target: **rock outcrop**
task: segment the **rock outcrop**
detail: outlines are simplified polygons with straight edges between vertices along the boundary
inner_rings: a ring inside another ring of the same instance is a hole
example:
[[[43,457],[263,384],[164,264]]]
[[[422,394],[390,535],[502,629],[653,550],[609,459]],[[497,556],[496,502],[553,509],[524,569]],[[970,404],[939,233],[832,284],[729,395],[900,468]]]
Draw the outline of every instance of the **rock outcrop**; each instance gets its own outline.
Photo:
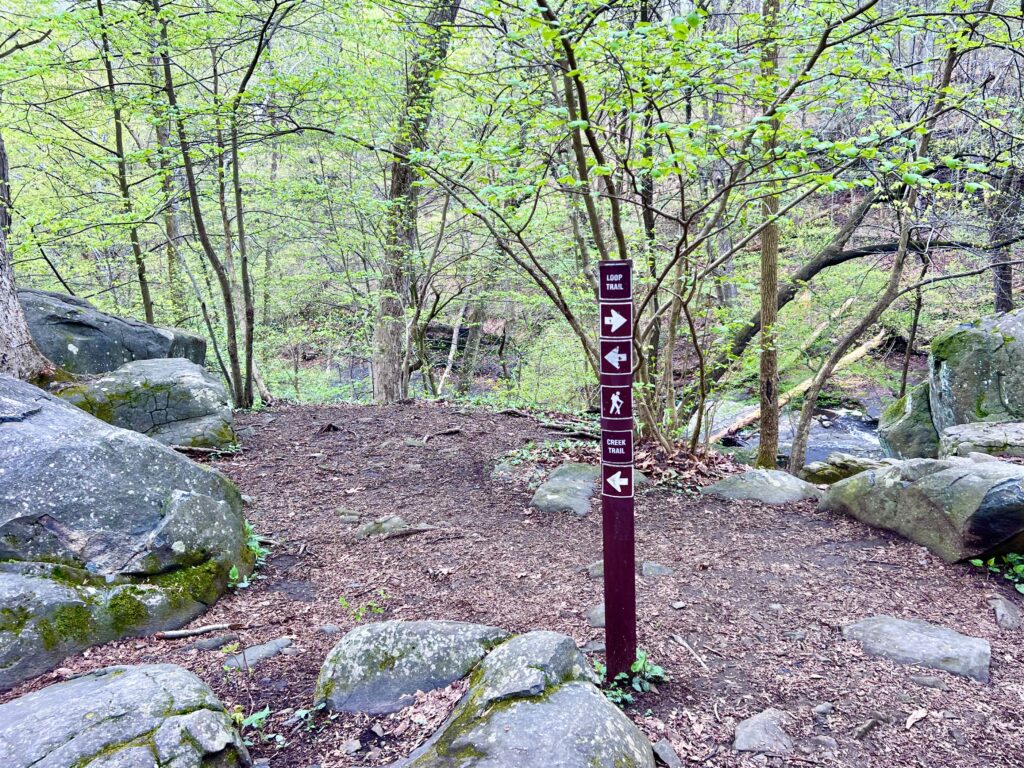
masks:
[[[892,531],[926,547],[949,562],[1007,551],[1021,551],[1024,546],[1024,467],[976,455],[969,458],[952,458],[940,460],[913,459],[859,474],[831,486],[821,504],[824,509],[846,513],[865,523]]]
[[[975,422],[1004,422],[1024,420],[1024,309],[986,317],[976,322],[957,326],[931,340],[929,360],[930,404],[933,422],[939,434],[951,426]]]
[[[804,480],[813,484],[832,484],[865,471],[882,468],[886,464],[886,460],[878,460],[837,452],[828,455],[824,460],[807,464],[801,472],[801,476]]]
[[[469,690],[437,733],[407,758],[394,764],[391,768],[447,768],[451,766],[513,766],[529,768],[654,768],[653,748],[634,724],[595,687],[593,673],[571,638],[553,632],[537,631],[511,638],[487,655],[471,678]]]
[[[531,507],[541,512],[550,513],[568,512],[582,517],[589,513],[591,500],[597,490],[601,474],[599,466],[568,462],[551,472],[548,478],[536,491],[530,503]]]
[[[207,685],[189,671],[173,665],[114,666],[29,693],[0,706],[0,764],[7,768],[230,768],[251,766],[250,757],[228,714]]]
[[[315,700],[336,711],[382,714],[397,711],[411,704],[417,691],[429,691],[465,677],[494,645],[507,637],[508,633],[495,627],[450,621],[387,621],[359,626],[344,636],[330,652],[322,667],[316,686]]]
[[[1024,457],[1024,422],[999,423],[979,422],[951,426],[943,431],[940,442],[940,453],[941,457],[958,456],[967,456],[974,452],[988,455],[1019,458]]]
[[[183,625],[205,609],[223,592],[233,566],[244,576],[251,568],[240,495],[230,481],[140,434],[111,426],[29,384],[0,376],[0,561],[4,561],[0,580],[0,691],[54,666],[62,658],[97,642]]]
[[[818,500],[822,493],[812,485],[783,471],[756,469],[728,477],[700,490],[704,494],[727,500],[751,500],[773,505],[791,503],[807,499]]]
[[[946,628],[918,620],[906,620],[883,615],[867,618],[843,628],[844,637],[859,641],[868,654],[890,659],[898,663],[915,665],[949,672],[984,682],[988,682],[991,651],[989,642],[983,639],[967,636]]]
[[[903,459],[910,458],[937,458],[939,447],[939,435],[933,423],[930,402],[930,387],[927,381],[907,391],[905,395],[890,405],[883,411],[878,428],[880,442],[887,456]]]
[[[1024,413],[1024,309],[1013,312],[989,316],[972,323],[961,324],[934,338],[930,345],[928,379],[887,408],[879,426],[879,436],[887,455],[898,458],[933,458],[977,452],[1015,456],[1024,455]],[[982,424],[1007,425],[1002,429]]]
[[[56,392],[59,396],[109,424],[144,434],[165,444],[195,447],[224,448],[238,441],[233,426],[233,416],[225,387],[199,365],[183,358],[165,358],[134,361],[96,378],[85,378]]]
[[[32,337],[39,349],[53,362],[73,374],[96,374],[113,370],[130,361],[158,358],[185,358],[199,365],[205,362],[206,343],[203,338],[179,329],[160,328],[135,320],[118,317],[99,311],[86,301],[68,295],[25,289],[17,293],[24,310]]]

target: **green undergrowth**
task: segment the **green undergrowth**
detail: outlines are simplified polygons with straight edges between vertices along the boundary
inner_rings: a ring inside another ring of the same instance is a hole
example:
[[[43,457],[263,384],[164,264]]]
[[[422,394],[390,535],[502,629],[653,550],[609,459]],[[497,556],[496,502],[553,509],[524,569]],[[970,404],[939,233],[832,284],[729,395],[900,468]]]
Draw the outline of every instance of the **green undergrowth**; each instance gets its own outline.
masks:
[[[1005,579],[1011,582],[1019,593],[1024,594],[1024,555],[1013,553],[986,559],[973,559],[969,561],[972,565],[985,569],[994,574],[1000,575]]]
[[[636,696],[651,692],[658,683],[667,682],[669,679],[664,669],[651,661],[645,650],[638,649],[636,659],[631,666],[629,672],[621,673],[611,680],[607,680],[607,668],[602,664],[595,662],[595,670],[600,678],[605,696],[613,703],[622,708],[635,703]]]

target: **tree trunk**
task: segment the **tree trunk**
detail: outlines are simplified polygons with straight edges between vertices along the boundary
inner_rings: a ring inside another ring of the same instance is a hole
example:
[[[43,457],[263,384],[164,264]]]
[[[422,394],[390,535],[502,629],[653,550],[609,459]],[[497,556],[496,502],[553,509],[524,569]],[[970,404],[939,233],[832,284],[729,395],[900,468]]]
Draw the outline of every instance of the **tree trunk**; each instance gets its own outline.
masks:
[[[778,382],[779,381],[777,340],[775,327],[778,313],[778,278],[779,226],[774,220],[779,210],[779,198],[773,183],[772,188],[762,202],[762,215],[767,222],[761,234],[760,253],[760,293],[761,327],[759,389],[760,401],[760,440],[755,466],[772,469],[777,467],[779,427]],[[775,37],[779,10],[779,0],[766,0],[763,11],[767,41],[762,55],[761,70],[764,77],[771,81],[778,66],[779,56],[778,42]],[[774,118],[770,124],[770,135],[764,144],[767,157],[766,171],[770,176],[774,170],[774,157],[779,120]]]
[[[1021,212],[1024,189],[1024,177],[1016,168],[1008,167],[1005,172],[993,205],[990,211],[991,223],[991,242],[997,243],[1010,239],[1014,234]],[[1012,261],[1012,252],[1010,247],[996,250],[992,253],[994,302],[996,312],[1008,312],[1014,309],[1013,288],[1013,265],[1004,262]]]
[[[405,359],[408,329],[404,311],[409,299],[410,257],[415,248],[418,195],[415,183],[418,175],[408,159],[410,153],[425,149],[435,87],[434,72],[446,57],[460,0],[437,0],[426,17],[427,41],[416,51],[406,87],[406,101],[393,145],[384,250],[384,262],[374,329],[372,371],[374,401],[382,404],[395,402],[407,396],[409,371]]]
[[[152,6],[160,27],[160,55],[163,72],[164,90],[170,113],[174,116],[177,138],[185,172],[185,182],[196,231],[202,249],[216,276],[224,308],[230,376],[228,382],[235,405],[243,402],[243,387],[240,361],[237,343],[238,334],[235,308],[231,283],[225,266],[217,255],[209,235],[201,205],[197,180],[184,120],[178,106],[172,71],[166,20],[161,17],[162,9],[160,0],[152,0]]]
[[[100,23],[101,45],[101,53],[113,115],[118,184],[122,202],[122,211],[130,220],[134,214],[129,185],[122,113],[117,101],[116,85],[111,58],[111,48],[107,31],[102,0],[95,0]],[[149,286],[145,262],[137,227],[133,222],[129,227],[129,235],[146,322],[151,324],[155,323],[154,308]]]
[[[32,339],[24,313],[17,296],[12,257],[7,247],[7,234],[10,230],[11,216],[9,205],[9,166],[3,138],[0,134],[0,373],[37,384],[55,369],[53,364],[40,353]]]
[[[466,345],[463,355],[457,392],[462,395],[468,395],[472,387],[479,358],[480,347],[483,334],[483,324],[486,318],[486,305],[482,298],[476,301],[472,308],[468,323],[468,333]]]

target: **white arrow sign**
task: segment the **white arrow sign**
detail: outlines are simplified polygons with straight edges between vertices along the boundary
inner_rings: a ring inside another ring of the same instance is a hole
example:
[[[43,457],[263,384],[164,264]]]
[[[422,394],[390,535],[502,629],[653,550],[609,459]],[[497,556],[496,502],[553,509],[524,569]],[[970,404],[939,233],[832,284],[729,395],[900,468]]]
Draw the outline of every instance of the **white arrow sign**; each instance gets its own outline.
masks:
[[[603,323],[609,326],[611,333],[614,333],[627,322],[627,318],[622,315],[614,309],[610,309],[610,315],[604,318]]]
[[[614,489],[616,493],[621,493],[623,488],[629,485],[629,477],[623,477],[621,471],[617,471],[617,472],[609,476],[606,481]]]
[[[626,360],[627,360],[627,355],[619,351],[619,347],[617,345],[607,353],[604,358],[606,360],[617,370],[620,368],[620,364]]]

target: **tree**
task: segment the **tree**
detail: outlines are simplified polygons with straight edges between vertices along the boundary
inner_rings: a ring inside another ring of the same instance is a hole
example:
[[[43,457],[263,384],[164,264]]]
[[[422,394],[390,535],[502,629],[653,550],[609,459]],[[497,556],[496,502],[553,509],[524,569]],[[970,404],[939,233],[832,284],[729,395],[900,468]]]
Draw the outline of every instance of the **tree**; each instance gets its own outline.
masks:
[[[776,469],[779,436],[778,371],[778,341],[775,328],[778,313],[779,287],[778,267],[780,230],[777,220],[780,202],[776,190],[770,187],[762,203],[762,212],[765,224],[761,234],[760,253],[760,303],[761,325],[759,393],[760,407],[760,433],[756,467]],[[779,20],[779,0],[765,0],[762,11],[766,39],[761,60],[762,75],[775,92],[774,81],[779,62],[779,45],[776,37]],[[764,151],[767,157],[765,171],[771,175],[774,170],[774,159],[780,122],[777,116],[773,116],[767,126],[768,135],[764,143]]]
[[[0,374],[8,375],[34,383],[41,383],[56,373],[55,367],[38,349],[31,336],[27,321],[17,295],[12,254],[7,245],[7,234],[10,230],[11,217],[9,197],[6,191],[9,187],[9,163],[3,137],[0,133]]]
[[[428,13],[424,23],[424,39],[414,53],[406,87],[406,97],[393,144],[384,245],[383,266],[375,324],[372,368],[374,400],[379,403],[393,403],[408,396],[409,366],[405,363],[408,332],[405,309],[409,302],[410,256],[416,247],[417,203],[418,199],[417,172],[409,156],[425,150],[435,91],[435,71],[446,58],[454,24],[461,0],[437,0]]]
[[[40,383],[56,372],[54,365],[39,351],[32,338],[25,315],[18,298],[14,272],[13,258],[8,246],[7,238],[11,228],[12,214],[12,200],[10,180],[10,166],[3,134],[0,132],[0,374],[7,375],[34,383]],[[0,59],[43,41],[48,33],[25,39],[24,34],[20,29],[8,36],[0,52]]]

